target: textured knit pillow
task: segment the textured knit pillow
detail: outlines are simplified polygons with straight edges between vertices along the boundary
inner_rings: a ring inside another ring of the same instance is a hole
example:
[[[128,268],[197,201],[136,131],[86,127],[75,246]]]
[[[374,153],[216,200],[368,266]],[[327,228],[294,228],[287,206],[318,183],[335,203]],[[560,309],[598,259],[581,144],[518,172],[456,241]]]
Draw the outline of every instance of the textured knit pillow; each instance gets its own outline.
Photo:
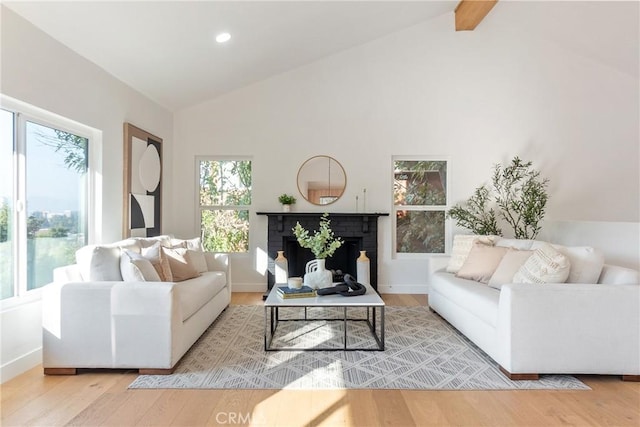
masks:
[[[508,252],[508,248],[488,246],[475,241],[464,263],[460,269],[456,274],[456,277],[473,280],[478,282],[487,283],[494,273],[504,255]]]
[[[513,283],[534,283],[538,284],[551,283],[564,283],[569,276],[570,268],[570,263],[568,258],[550,245],[545,243],[532,254],[514,276]]]
[[[457,273],[463,265],[473,246],[476,241],[487,245],[492,246],[498,238],[497,236],[462,235],[455,235],[454,237],[451,255],[446,271],[452,273]]]
[[[489,286],[496,289],[500,289],[504,283],[512,283],[515,275],[533,253],[533,251],[512,249],[510,248],[502,259],[488,283]]]

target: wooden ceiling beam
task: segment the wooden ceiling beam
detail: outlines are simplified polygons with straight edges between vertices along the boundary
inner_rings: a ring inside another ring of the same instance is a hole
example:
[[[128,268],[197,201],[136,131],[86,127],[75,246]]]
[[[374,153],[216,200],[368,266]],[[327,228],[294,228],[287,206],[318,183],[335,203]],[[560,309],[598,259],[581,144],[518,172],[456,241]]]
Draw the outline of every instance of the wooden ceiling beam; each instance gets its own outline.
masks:
[[[470,31],[475,29],[476,27],[496,4],[498,0],[461,0],[455,10],[455,27],[456,31]]]

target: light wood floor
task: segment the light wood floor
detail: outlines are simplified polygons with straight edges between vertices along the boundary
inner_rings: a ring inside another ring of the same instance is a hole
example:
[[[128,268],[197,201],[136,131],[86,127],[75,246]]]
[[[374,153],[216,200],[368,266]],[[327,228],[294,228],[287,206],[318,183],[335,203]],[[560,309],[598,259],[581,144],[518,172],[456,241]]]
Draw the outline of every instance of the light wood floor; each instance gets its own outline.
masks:
[[[105,426],[152,425],[161,426],[238,425],[283,426],[324,425],[329,426],[424,426],[439,425],[474,426],[640,426],[640,383],[622,382],[618,377],[580,376],[593,390],[589,391],[444,391],[358,390],[281,391],[273,390],[128,390],[127,386],[138,376],[135,372],[89,371],[73,376],[43,376],[41,367],[37,367],[1,386],[1,426],[56,426],[60,425]],[[426,295],[384,295],[387,305],[426,305]],[[232,304],[262,304],[261,294],[239,293],[233,295]]]

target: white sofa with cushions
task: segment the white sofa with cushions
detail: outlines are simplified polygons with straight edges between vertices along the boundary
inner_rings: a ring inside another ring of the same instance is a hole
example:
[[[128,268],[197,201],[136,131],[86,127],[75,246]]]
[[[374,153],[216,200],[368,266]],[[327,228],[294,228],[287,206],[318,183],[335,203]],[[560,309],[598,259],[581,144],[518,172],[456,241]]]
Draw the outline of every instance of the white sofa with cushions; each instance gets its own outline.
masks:
[[[140,373],[157,374],[170,374],[183,355],[229,304],[231,297],[231,281],[227,255],[202,251],[200,239],[182,240],[160,235],[159,237],[129,239],[107,245],[91,245],[81,248],[76,254],[77,264],[58,268],[54,272],[54,282],[43,288],[43,366],[46,374],[75,374],[78,368],[138,369]]]
[[[602,252],[590,247],[564,247],[539,241],[507,239],[491,236],[455,236],[451,256],[431,258],[429,270],[429,306],[494,359],[506,375],[513,379],[536,379],[541,374],[591,374],[620,375],[627,380],[640,381],[640,280],[638,271],[605,264]]]

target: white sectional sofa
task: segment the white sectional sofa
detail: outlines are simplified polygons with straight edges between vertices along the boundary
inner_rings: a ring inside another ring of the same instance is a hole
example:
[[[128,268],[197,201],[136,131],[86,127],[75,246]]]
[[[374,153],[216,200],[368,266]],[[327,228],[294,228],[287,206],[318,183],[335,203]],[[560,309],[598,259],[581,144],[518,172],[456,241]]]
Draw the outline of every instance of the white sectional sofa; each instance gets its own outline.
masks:
[[[183,355],[229,304],[231,297],[231,281],[227,255],[204,252],[198,247],[180,251],[194,256],[197,276],[181,281],[150,281],[125,273],[123,279],[122,248],[127,248],[129,254],[142,252],[159,241],[168,246],[198,244],[199,240],[181,241],[163,236],[149,239],[130,239],[108,245],[88,246],[77,252],[76,257],[80,263],[56,269],[53,282],[43,288],[43,365],[45,374],[75,374],[78,368],[103,368],[138,369],[141,374],[170,374]]]
[[[540,374],[591,374],[622,375],[624,380],[640,381],[640,281],[638,271],[611,265],[605,265],[603,256],[598,266],[597,253],[591,248],[565,248],[556,246],[562,253],[589,253],[588,261],[567,257],[573,263],[568,280],[574,283],[505,283],[493,287],[479,281],[458,277],[452,272],[450,256],[435,257],[430,260],[428,301],[431,308],[477,345],[500,365],[503,372],[512,379],[537,379]],[[538,250],[545,243],[537,241],[518,241],[511,239],[495,239],[494,246]],[[597,279],[584,280],[588,275]]]

